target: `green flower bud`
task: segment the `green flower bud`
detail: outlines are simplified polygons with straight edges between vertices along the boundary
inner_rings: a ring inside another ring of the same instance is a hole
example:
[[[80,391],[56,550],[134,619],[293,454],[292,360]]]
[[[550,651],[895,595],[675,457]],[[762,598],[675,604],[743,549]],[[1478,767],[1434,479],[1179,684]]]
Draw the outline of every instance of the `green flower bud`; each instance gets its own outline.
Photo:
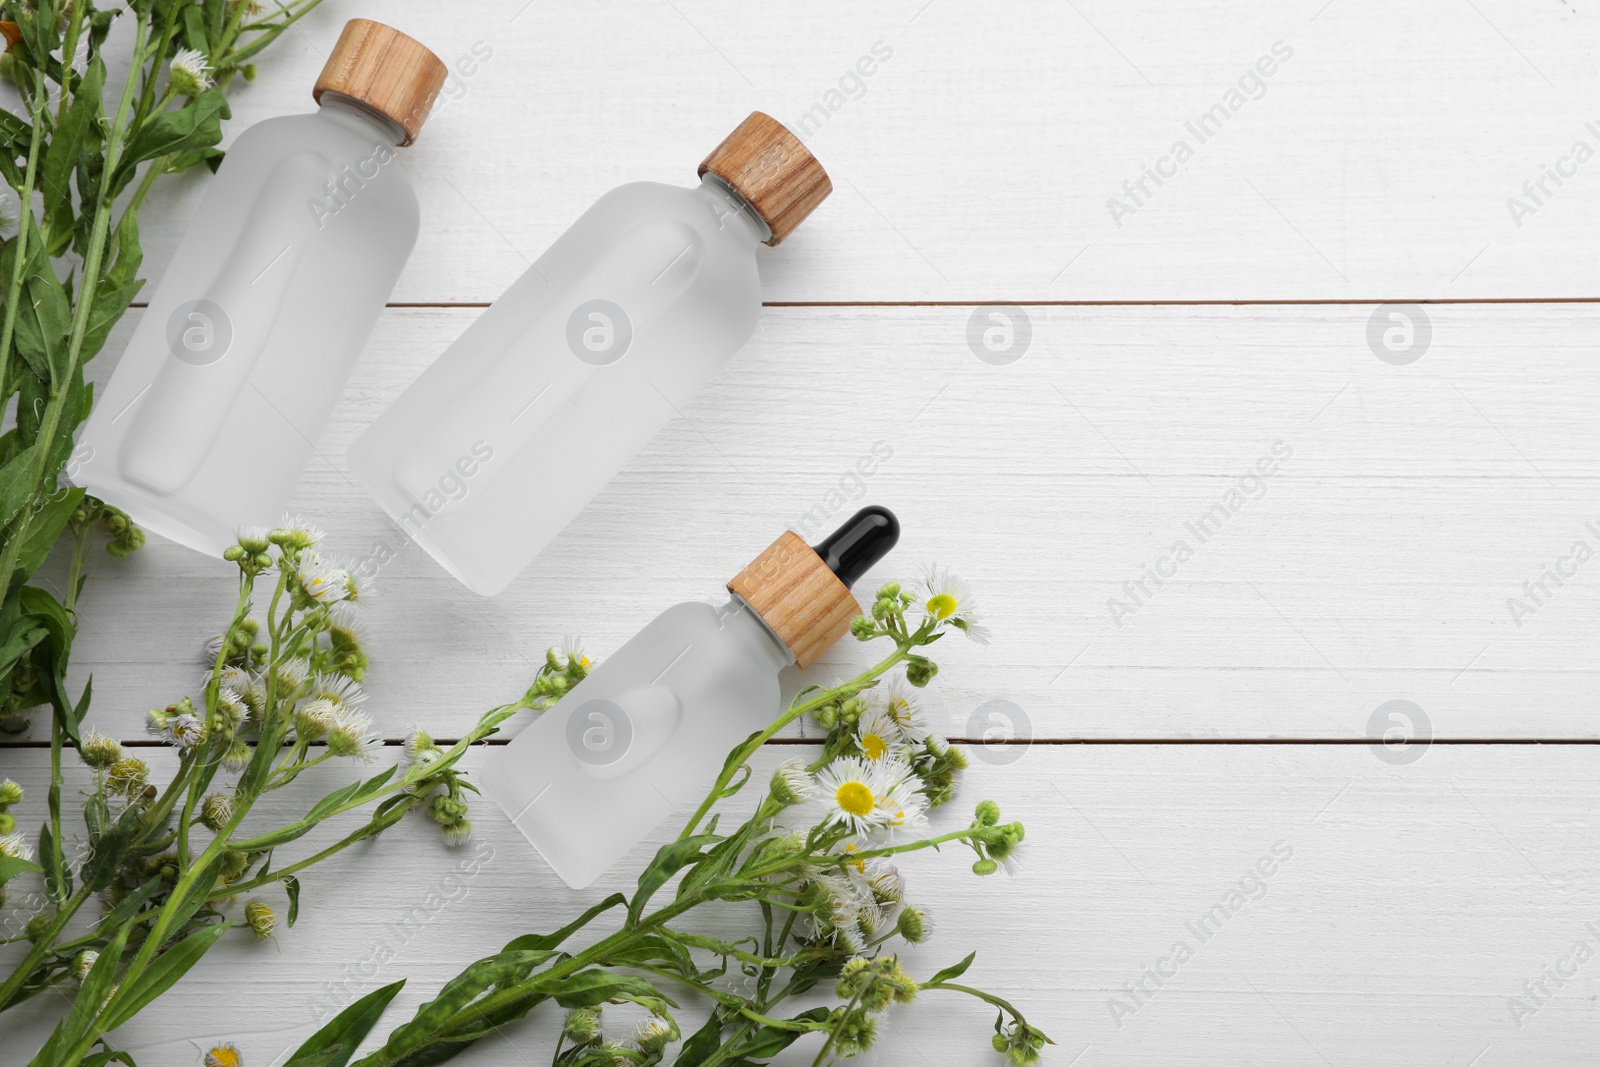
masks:
[[[54,921],[55,915],[53,911],[37,913],[28,921],[24,928],[24,935],[30,943],[37,944],[45,935]]]
[[[865,616],[858,616],[851,622],[850,633],[859,640],[866,641],[871,639],[876,628],[872,620]]]
[[[86,765],[98,770],[108,769],[122,757],[122,750],[119,742],[97,731],[92,731],[83,739],[79,749],[79,757]]]
[[[991,800],[983,800],[976,806],[976,822],[984,826],[993,826],[998,823],[1000,816],[999,806]]]
[[[143,761],[134,757],[123,757],[111,766],[107,773],[107,786],[115,792],[131,799],[137,796],[146,786],[150,770]]]
[[[980,876],[987,876],[993,874],[999,869],[999,865],[993,859],[983,858],[974,863],[972,868],[974,873]]]
[[[0,836],[5,836],[10,834],[15,831],[16,822],[14,817],[8,813],[4,812],[0,812]]]
[[[876,598],[887,599],[897,598],[901,592],[901,585],[897,582],[889,582],[880,587],[875,594]]]
[[[563,1033],[572,1044],[582,1046],[597,1042],[601,1037],[601,1018],[599,1009],[577,1008],[569,1012],[563,1025]]]
[[[223,882],[231,882],[237,880],[248,870],[250,863],[250,858],[247,853],[239,851],[228,851],[224,853],[222,862],[219,868],[219,876]]]
[[[274,913],[266,903],[258,899],[251,899],[245,905],[245,916],[248,924],[258,940],[264,940],[272,936],[275,930],[276,920]]]
[[[218,792],[207,796],[201,806],[199,820],[207,829],[218,832],[232,820],[235,810],[234,798],[230,795]]]
[[[24,795],[23,789],[16,781],[9,779],[0,780],[0,807],[10,806],[21,802]]]

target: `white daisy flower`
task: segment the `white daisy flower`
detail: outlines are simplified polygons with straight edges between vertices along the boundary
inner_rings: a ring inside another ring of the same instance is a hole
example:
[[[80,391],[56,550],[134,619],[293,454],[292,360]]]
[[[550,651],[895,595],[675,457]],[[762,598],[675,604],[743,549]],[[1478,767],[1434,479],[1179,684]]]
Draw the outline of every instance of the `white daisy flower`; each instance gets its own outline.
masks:
[[[267,527],[260,525],[247,525],[238,529],[236,535],[237,543],[248,552],[255,556],[267,552],[270,546],[270,531]]]
[[[350,708],[341,708],[336,712],[333,722],[328,729],[327,740],[330,751],[337,757],[347,757],[366,761],[373,758],[375,749],[381,742],[372,730],[373,722],[370,715]]]
[[[237,730],[247,716],[249,711],[248,707],[243,699],[231,689],[225,687],[219,690],[218,701],[218,710],[229,730]]]
[[[25,834],[21,831],[15,831],[5,835],[0,835],[0,856],[28,860],[32,860],[32,853]]]
[[[237,666],[230,666],[223,667],[219,677],[220,684],[223,689],[232,693],[239,698],[246,701],[254,683],[254,678],[249,672]]]
[[[176,92],[187,97],[198,96],[214,84],[211,74],[212,69],[203,53],[193,49],[182,49],[173,56],[169,68],[169,83]]]
[[[326,700],[342,707],[358,707],[366,701],[366,695],[361,684],[343,675],[338,675],[318,673],[315,677],[311,693],[312,698]]]
[[[980,624],[973,597],[967,584],[947,569],[931,566],[925,572],[924,585],[927,595],[923,608],[925,616],[950,625],[960,630],[969,638],[980,644],[988,643],[988,630]]]
[[[922,908],[912,904],[905,904],[900,911],[897,921],[897,930],[905,940],[911,943],[920,943],[929,939],[934,933],[935,923],[929,914]]]
[[[187,750],[202,741],[205,735],[205,724],[194,714],[182,713],[168,719],[165,725],[164,734],[165,739],[181,749]]]
[[[807,769],[806,761],[800,757],[790,757],[778,765],[772,776],[770,790],[773,798],[786,807],[795,805],[808,800],[816,793],[816,787]]]
[[[202,647],[200,659],[201,664],[208,667],[214,666],[218,658],[222,653],[224,646],[225,639],[223,635],[215,635],[207,640]]]
[[[903,760],[910,751],[898,723],[882,708],[874,708],[865,713],[858,722],[856,733],[857,743],[866,759],[874,763],[885,760]]]
[[[302,559],[298,571],[298,578],[307,596],[320,603],[331,604],[346,599],[350,593],[349,579],[345,571],[322,560],[312,552]]]
[[[329,610],[329,637],[336,637],[346,644],[362,645],[367,635],[367,627],[360,615],[359,608],[348,602],[340,602]]]
[[[824,809],[822,823],[843,826],[856,835],[864,835],[883,826],[885,815],[879,810],[878,797],[885,791],[882,773],[874,764],[854,756],[836,759],[817,774],[818,797]]]
[[[309,699],[302,702],[296,709],[294,715],[294,724],[297,740],[311,742],[321,740],[333,729],[342,710],[331,701],[324,699]]]
[[[878,798],[878,810],[882,814],[881,833],[891,837],[898,832],[914,831],[927,826],[925,797],[918,790],[914,781],[902,778]]]
[[[910,686],[897,676],[883,690],[883,711],[897,725],[904,736],[913,743],[919,743],[928,735],[929,729],[921,708],[912,698]]]
[[[304,660],[296,658],[276,663],[274,670],[279,691],[278,696],[281,698],[298,690],[308,682],[311,674],[308,663]]]

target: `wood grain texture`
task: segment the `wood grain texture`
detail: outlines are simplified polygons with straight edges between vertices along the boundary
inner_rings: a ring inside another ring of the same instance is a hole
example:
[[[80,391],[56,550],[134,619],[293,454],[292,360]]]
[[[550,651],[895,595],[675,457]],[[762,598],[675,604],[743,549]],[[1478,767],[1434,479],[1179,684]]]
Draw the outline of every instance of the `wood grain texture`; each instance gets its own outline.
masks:
[[[819,556],[794,531],[786,531],[727,584],[728,590],[742,599],[767,624],[794,656],[795,664],[801,671],[812,666],[817,659],[848,633],[851,621],[863,611],[850,590],[838,579]]]
[[[704,159],[697,170],[701,177],[711,172],[738,192],[767,224],[772,234],[765,244],[775,246],[787,238],[833,191],[826,172],[797,136],[772,117],[756,111],[747,118]]]
[[[989,701],[1007,700],[1020,730],[1039,738],[1365,738],[1378,706],[1402,698],[1422,707],[1437,738],[1596,738],[1595,658],[1600,596],[1589,561],[1535,606],[1522,588],[1595,537],[1600,365],[1593,356],[1600,310],[1588,305],[1430,306],[1434,340],[1420,361],[1400,368],[1376,359],[1365,341],[1371,307],[1026,309],[1034,336],[1026,355],[1006,367],[981,362],[966,343],[972,308],[768,309],[754,342],[594,502],[500,598],[469,595],[398,531],[344,473],[343,452],[362,427],[473,319],[472,308],[388,311],[321,440],[294,502],[328,529],[332,554],[378,567],[366,613],[372,629],[374,706],[389,737],[421,721],[447,735],[525,687],[546,646],[573,634],[602,659],[658,612],[681,600],[717,598],[725,582],[787,526],[815,539],[864,502],[891,506],[905,529],[899,547],[859,584],[864,592],[936,560],[968,578],[995,636],[987,649],[953,638],[942,643],[930,711],[938,728],[960,738],[990,729]],[[142,713],[195,684],[198,649],[232,608],[232,567],[157,541],[128,561],[95,560],[74,665],[78,683],[92,671],[102,728],[137,736]],[[848,639],[787,683],[789,691],[857,668],[869,655]],[[1203,545],[1187,527],[1239,487],[1256,494]],[[1160,589],[1143,576],[1181,539],[1196,551]],[[1294,450],[1258,492],[1245,478],[1279,440]],[[1123,583],[1142,580],[1151,594],[1137,606]],[[1511,598],[1536,608],[1513,619]]]
[[[970,856],[921,854],[905,862],[909,899],[927,902],[939,927],[931,942],[906,953],[912,972],[924,976],[977,947],[971,979],[1009,995],[1060,1043],[1047,1062],[1084,1065],[1200,1063],[1355,1064],[1587,1064],[1600,1012],[1600,964],[1590,960],[1517,1026],[1507,1003],[1569,954],[1577,940],[1600,946],[1600,849],[1591,830],[1600,802],[1589,750],[1436,746],[1412,766],[1388,766],[1358,747],[1032,747],[1007,766],[976,759],[959,797],[935,824],[966,820],[975,801],[988,796],[1029,827],[1020,874],[981,880],[969,873]],[[113,1037],[142,1063],[194,1063],[193,1042],[234,1039],[254,1067],[275,1063],[330,1011],[383,982],[409,979],[389,1018],[397,1024],[467,961],[493,951],[515,934],[554,928],[605,893],[629,889],[641,862],[667,835],[663,830],[590,891],[568,891],[491,805],[475,801],[476,841],[460,852],[444,849],[428,823],[409,819],[379,843],[303,874],[301,921],[265,945],[230,937],[158,1005]],[[964,1000],[927,994],[890,1017],[877,1062],[913,1066],[987,1063],[991,1014]],[[543,1010],[457,1061],[464,1066],[547,1062],[557,1016]],[[1117,1025],[1107,1001],[1171,953],[1184,940],[1193,956]],[[10,1015],[1,1061],[13,1065],[47,1033],[47,1004]],[[33,820],[43,812],[42,765],[0,750],[0,774],[21,775]],[[276,802],[287,818],[314,799],[310,786],[342,780],[333,768]],[[1190,927],[1242,885],[1243,905],[1196,936]],[[309,853],[335,839],[333,826],[286,848],[284,858]],[[1266,877],[1254,872],[1275,847],[1292,852]],[[716,920],[725,934],[742,913],[733,910]],[[788,750],[768,750],[763,771]]]
[[[796,126],[838,189],[790,241],[762,256],[770,301],[1383,299],[1594,296],[1593,249],[1600,240],[1596,163],[1584,164],[1559,187],[1545,177],[1581,140],[1598,149],[1596,12],[1582,4],[1444,0],[1310,0],[1280,6],[1230,0],[1185,10],[1106,0],[907,0],[748,4],[727,0],[615,0],[604,5],[496,0],[453,4],[447,18],[424,0],[388,0],[378,12],[333,2],[312,13],[262,57],[260,78],[233,94],[229,138],[259,118],[309,110],[308,93],[346,18],[372,13],[430,46],[453,70],[422,139],[403,158],[423,204],[424,232],[395,296],[401,302],[490,301],[604,191],[631,180],[692,184],[696,162],[752,109]],[[144,215],[148,271],[159,278],[206,178],[197,172],[158,189]],[[1204,144],[1186,127],[1229,96],[1280,40],[1293,51]],[[1109,205],[1184,140],[1196,153],[1130,214],[1113,219]],[[1545,194],[1535,206],[1522,186],[1543,179]],[[1514,195],[1534,210],[1514,219],[1507,203]]]
[[[364,19],[352,19],[346,25],[313,89],[313,96],[320,104],[324,93],[333,93],[358,102],[389,118],[404,131],[406,146],[415,141],[427,119],[434,102],[449,72],[441,59],[416,40],[390,26]]]

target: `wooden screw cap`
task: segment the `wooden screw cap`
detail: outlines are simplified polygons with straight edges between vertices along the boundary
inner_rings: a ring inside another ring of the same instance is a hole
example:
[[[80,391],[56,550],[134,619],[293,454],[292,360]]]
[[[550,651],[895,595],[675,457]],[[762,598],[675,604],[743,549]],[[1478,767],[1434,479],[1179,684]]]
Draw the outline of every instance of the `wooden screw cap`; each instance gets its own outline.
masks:
[[[387,25],[364,19],[349,20],[314,86],[313,97],[320,103],[324,92],[331,92],[360,103],[395,122],[406,134],[403,146],[414,143],[447,76],[447,67],[435,54],[416,40]]]
[[[849,632],[850,624],[862,611],[850,590],[811,547],[794,531],[786,531],[726,585],[729,590],[744,600],[775,633],[794,656],[799,668],[810,667],[829,647]]]
[[[789,130],[765,113],[753,112],[708,155],[697,170],[700,177],[712,172],[739,193],[766,222],[773,236],[765,243],[774,247],[787,237],[832,191],[832,184],[821,164]]]

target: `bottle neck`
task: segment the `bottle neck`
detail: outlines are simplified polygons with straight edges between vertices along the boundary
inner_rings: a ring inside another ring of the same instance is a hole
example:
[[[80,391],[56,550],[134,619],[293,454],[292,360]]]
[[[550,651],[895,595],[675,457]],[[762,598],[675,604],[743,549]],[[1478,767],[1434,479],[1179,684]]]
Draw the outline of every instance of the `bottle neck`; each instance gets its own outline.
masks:
[[[717,610],[722,627],[736,636],[759,662],[769,665],[775,673],[795,663],[795,657],[773,631],[739,595],[733,594],[728,602]]]
[[[715,174],[708,172],[703,177],[697,193],[709,204],[713,213],[724,226],[732,226],[748,236],[754,242],[763,243],[771,239],[772,234],[768,225],[743,196],[730,185]]]
[[[320,98],[320,111],[338,124],[359,132],[363,136],[376,136],[382,141],[395,146],[402,146],[408,139],[407,133],[398,123],[373,107],[353,98],[331,91],[325,91]]]

